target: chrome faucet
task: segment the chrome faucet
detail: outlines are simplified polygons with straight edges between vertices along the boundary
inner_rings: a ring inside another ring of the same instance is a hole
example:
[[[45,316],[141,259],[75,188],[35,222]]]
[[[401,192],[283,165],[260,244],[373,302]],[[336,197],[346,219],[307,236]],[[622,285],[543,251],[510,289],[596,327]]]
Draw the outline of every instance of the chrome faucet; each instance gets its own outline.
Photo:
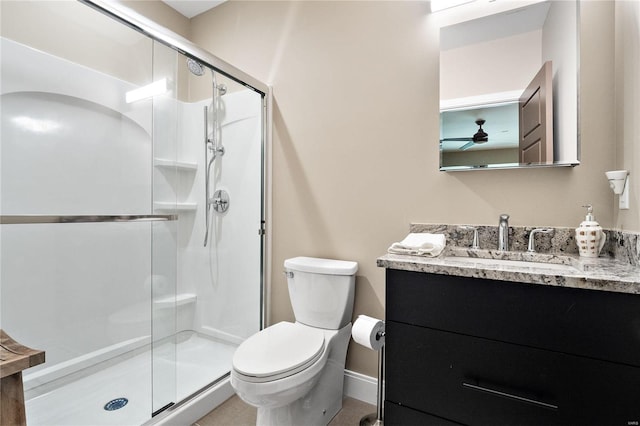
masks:
[[[509,251],[509,227],[508,223],[509,215],[507,214],[501,214],[499,219],[498,232],[498,250],[503,251]]]
[[[531,231],[529,237],[528,250],[526,251],[530,253],[534,253],[536,252],[535,247],[535,240],[534,235],[537,233],[544,233],[546,234],[555,232],[553,228],[536,228]]]

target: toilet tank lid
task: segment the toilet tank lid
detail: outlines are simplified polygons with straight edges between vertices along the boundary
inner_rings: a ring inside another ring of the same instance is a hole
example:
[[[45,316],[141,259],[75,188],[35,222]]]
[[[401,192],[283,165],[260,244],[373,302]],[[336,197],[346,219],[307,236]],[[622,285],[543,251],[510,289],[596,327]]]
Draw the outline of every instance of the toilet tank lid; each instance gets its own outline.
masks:
[[[285,260],[284,267],[289,270],[322,274],[333,275],[352,275],[356,273],[358,269],[358,262],[307,257],[297,257]]]

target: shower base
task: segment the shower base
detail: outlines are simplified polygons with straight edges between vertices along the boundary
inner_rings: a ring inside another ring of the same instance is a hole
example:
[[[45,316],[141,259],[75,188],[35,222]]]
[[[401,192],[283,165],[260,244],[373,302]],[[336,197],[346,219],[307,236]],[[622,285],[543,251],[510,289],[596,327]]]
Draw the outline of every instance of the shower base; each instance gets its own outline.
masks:
[[[177,338],[156,345],[153,352],[153,369],[151,349],[147,346],[144,350],[136,350],[87,369],[70,377],[63,378],[31,390],[26,403],[27,423],[31,426],[72,426],[141,425],[150,420],[152,411],[163,407],[158,403],[152,404],[153,397],[163,396],[161,402],[178,402],[188,397],[229,372],[236,345],[223,342],[195,332],[180,332]],[[122,405],[119,409],[107,411],[104,406],[114,400],[119,400],[108,407]],[[151,389],[155,370],[156,386]],[[120,398],[127,398],[124,406]]]

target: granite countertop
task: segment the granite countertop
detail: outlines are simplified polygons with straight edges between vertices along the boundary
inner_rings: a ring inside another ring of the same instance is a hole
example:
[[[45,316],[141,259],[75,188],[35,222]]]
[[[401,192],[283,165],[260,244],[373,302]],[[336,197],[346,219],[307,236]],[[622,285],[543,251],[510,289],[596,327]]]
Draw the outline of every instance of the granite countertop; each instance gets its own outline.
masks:
[[[444,275],[450,275],[564,287],[568,287],[634,294],[640,294],[640,267],[610,257],[582,258],[574,254],[556,254],[530,253],[518,251],[506,251],[471,249],[456,247],[448,247],[437,257],[430,257],[389,254],[377,258],[377,266],[386,268]],[[516,264],[506,264],[499,260],[514,260]],[[529,262],[541,262],[549,265],[533,264]]]

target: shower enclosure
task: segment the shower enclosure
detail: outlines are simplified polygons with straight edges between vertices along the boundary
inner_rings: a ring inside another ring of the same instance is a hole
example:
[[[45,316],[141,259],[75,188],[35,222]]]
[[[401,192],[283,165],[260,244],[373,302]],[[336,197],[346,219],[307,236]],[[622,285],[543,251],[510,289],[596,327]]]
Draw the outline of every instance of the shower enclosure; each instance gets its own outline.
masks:
[[[130,425],[192,422],[232,393],[228,381],[232,355],[238,344],[262,327],[265,253],[267,120],[269,115],[268,87],[185,40],[126,9],[97,1],[2,1],[1,11],[0,280],[0,328],[20,343],[46,352],[46,363],[23,372],[28,425]]]

